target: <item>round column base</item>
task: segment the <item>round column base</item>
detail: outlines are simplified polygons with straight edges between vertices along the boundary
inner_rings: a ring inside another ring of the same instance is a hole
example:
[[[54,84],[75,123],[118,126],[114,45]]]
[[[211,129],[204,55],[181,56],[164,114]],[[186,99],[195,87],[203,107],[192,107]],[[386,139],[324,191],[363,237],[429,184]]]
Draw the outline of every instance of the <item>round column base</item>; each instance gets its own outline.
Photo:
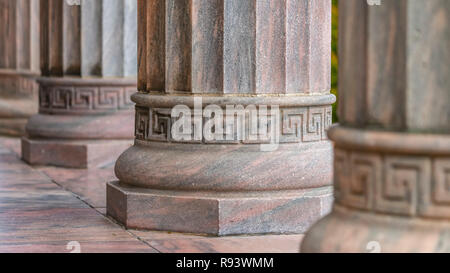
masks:
[[[129,98],[132,92],[136,92],[136,79],[115,78],[107,79],[103,78],[51,77],[41,77],[38,81],[40,85],[39,95],[40,97],[39,114],[34,115],[30,118],[26,128],[27,137],[22,140],[22,158],[31,165],[49,165],[73,168],[87,168],[108,165],[112,165],[121,153],[132,145],[134,136],[134,117],[133,104]]]
[[[301,252],[306,253],[334,253],[338,252],[349,253],[391,253],[442,252],[450,252],[450,221],[446,220],[401,217],[389,215],[377,214],[349,209],[339,205],[335,205],[332,213],[327,216],[312,227],[305,237],[302,243]]]
[[[446,135],[392,132],[371,130],[361,130],[343,127],[335,127],[328,131],[330,139],[335,142],[334,159],[334,188],[335,202],[333,212],[315,225],[309,230],[302,244],[302,252],[450,252],[450,192],[448,187],[450,180],[450,137]]]
[[[266,152],[260,150],[260,145],[206,144],[208,145],[181,143],[147,142],[136,140],[135,145],[123,153],[117,161],[115,169],[116,175],[121,182],[138,187],[153,189],[168,190],[228,192],[265,191],[293,190],[317,188],[331,185],[332,177],[332,144],[328,141],[298,144],[280,144],[276,151]]]
[[[107,115],[80,116],[64,115],[43,115],[39,114],[31,117],[26,127],[27,137],[22,139],[22,158],[28,163],[34,165],[48,165],[72,168],[88,168],[107,165],[113,165],[118,156],[133,144],[132,134],[133,130],[132,125],[133,119],[133,115],[131,111],[122,111],[118,113]]]
[[[97,115],[56,115],[38,114],[31,117],[26,127],[26,132],[29,137],[39,139],[43,138],[48,139],[85,140],[115,140],[119,139],[128,140],[133,140],[134,125],[134,116],[132,111],[121,111],[116,113]]]
[[[213,144],[205,145],[181,143],[147,142],[136,140],[136,144],[121,155],[116,164],[116,174],[121,182],[109,183],[107,193],[107,213],[128,228],[157,230],[218,235],[247,234],[269,234],[304,233],[309,226],[329,212],[331,208],[332,194],[330,183],[332,175],[331,163],[332,157],[332,147],[330,142],[326,141],[305,144],[281,144],[275,152],[260,152],[260,145],[237,145]]]

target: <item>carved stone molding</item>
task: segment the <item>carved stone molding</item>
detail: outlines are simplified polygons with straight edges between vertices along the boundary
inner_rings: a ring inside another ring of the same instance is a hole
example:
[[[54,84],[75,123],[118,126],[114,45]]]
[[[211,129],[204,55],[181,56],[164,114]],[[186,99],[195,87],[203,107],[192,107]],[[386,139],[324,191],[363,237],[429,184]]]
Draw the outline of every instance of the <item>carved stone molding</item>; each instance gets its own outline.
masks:
[[[79,82],[77,86],[69,81],[65,83],[63,81],[51,84],[47,81],[41,80],[39,94],[39,112],[42,114],[62,114],[83,115],[98,114],[124,110],[130,110],[134,107],[134,103],[130,99],[131,95],[136,92],[136,87],[131,79],[128,84],[124,83],[114,85],[107,81],[99,82]]]
[[[379,245],[382,252],[448,252],[450,248],[446,242],[450,235],[450,137],[446,135],[379,131],[340,127],[332,127],[328,133],[330,139],[335,142],[334,161],[334,207],[332,213],[322,219],[308,232],[302,245],[302,252],[333,252],[337,250],[347,252],[364,252],[370,250],[369,245],[374,242]],[[333,242],[328,241],[329,237],[336,238],[336,234],[343,235]]]
[[[276,127],[279,135],[279,143],[291,143],[314,142],[328,139],[327,138],[325,131],[331,126],[332,120],[332,111],[331,106],[316,106],[293,108],[283,108],[279,109],[279,114],[275,117],[271,115],[270,107],[263,106],[267,110],[267,115],[260,115],[259,109],[261,105],[245,112],[246,113],[240,116],[226,114],[226,108],[221,108],[223,113],[223,126],[220,130],[222,134],[221,140],[216,140],[210,141],[203,138],[199,140],[195,140],[194,133],[196,124],[192,122],[192,135],[189,142],[198,143],[250,144],[269,143],[273,141],[272,126],[277,123]],[[176,117],[172,117],[172,109],[168,108],[152,108],[137,106],[136,108],[135,129],[136,127],[135,135],[137,140],[154,141],[177,142],[186,142],[186,140],[180,140],[174,139],[171,135],[173,124],[179,119]],[[242,122],[242,137],[236,133],[237,129],[235,127]],[[201,117],[203,127],[207,123],[210,118]],[[226,123],[226,119],[231,119],[230,124],[234,126],[229,130]],[[264,124],[264,133],[260,133],[262,124]],[[191,120],[195,119],[193,108]],[[252,127],[253,123],[259,126]],[[229,138],[227,132],[231,133]],[[252,118],[257,119],[252,122]]]
[[[413,156],[393,154],[362,152],[336,148],[335,153],[335,174],[336,192],[335,199],[337,204],[361,210],[374,211],[385,214],[394,214],[411,217],[434,218],[447,219],[450,215],[450,193],[449,189],[450,181],[450,156],[444,157],[435,157],[424,155]]]

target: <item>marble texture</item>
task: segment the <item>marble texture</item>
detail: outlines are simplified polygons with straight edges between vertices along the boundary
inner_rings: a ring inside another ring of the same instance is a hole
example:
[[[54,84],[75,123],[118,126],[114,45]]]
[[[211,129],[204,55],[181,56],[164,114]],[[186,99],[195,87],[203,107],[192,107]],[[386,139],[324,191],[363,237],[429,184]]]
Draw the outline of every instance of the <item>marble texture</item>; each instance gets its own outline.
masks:
[[[70,192],[64,190],[56,184],[43,173],[28,166],[22,162],[14,152],[2,145],[0,151],[0,252],[69,252],[66,248],[68,243],[72,241],[79,241],[82,252],[156,252],[156,250],[143,243],[93,209]]]
[[[332,162],[332,146],[325,133],[332,124],[332,106],[336,97],[330,93],[331,41],[331,0],[230,1],[226,0],[158,1],[138,0],[138,93],[132,95],[131,100],[136,103],[135,132],[136,140],[134,146],[123,153],[117,161],[115,171],[119,182],[108,182],[107,199],[108,214],[128,227],[190,232],[202,232],[215,235],[284,233],[301,233],[311,224],[325,214],[331,200]],[[205,116],[197,122],[185,118],[187,128],[191,129],[181,140],[176,137],[178,118],[171,115],[174,105],[186,106],[184,115],[196,117],[204,108],[203,115],[214,106],[214,118]],[[270,105],[272,116],[263,114],[255,118],[249,109],[261,109]],[[213,139],[192,132],[209,132],[211,121],[215,121]],[[270,141],[281,144],[269,152],[259,145]],[[247,107],[246,112],[222,114],[230,106],[241,109]],[[329,189],[319,196],[312,192]],[[201,99],[204,104],[194,102]]]
[[[424,1],[416,0],[385,1],[379,6],[371,6],[360,0],[339,1],[339,44],[339,100],[340,124],[328,131],[329,138],[335,143],[334,170],[334,201],[332,213],[319,221],[308,231],[302,244],[302,252],[367,252],[374,249],[378,252],[397,253],[450,252],[450,77],[450,50],[450,2],[445,0]]]
[[[32,168],[19,159],[20,151],[20,139],[0,137],[0,253],[67,253],[73,251],[67,244],[73,241],[79,241],[82,253],[133,253],[140,252],[153,253],[157,252],[168,253],[242,253],[246,252],[259,253],[297,252],[303,235],[289,235],[237,236],[216,238],[197,234],[174,233],[155,231],[126,230],[106,216],[105,199],[106,182],[113,176],[112,164],[87,170],[80,170],[52,167],[42,167]]]

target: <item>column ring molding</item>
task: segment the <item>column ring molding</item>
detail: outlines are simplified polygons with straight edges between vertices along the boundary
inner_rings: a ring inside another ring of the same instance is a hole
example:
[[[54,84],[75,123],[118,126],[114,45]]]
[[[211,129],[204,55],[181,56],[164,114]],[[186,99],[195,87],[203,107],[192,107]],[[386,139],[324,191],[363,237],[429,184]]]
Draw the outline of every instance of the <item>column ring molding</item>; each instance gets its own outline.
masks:
[[[333,126],[328,131],[328,135],[329,139],[335,142],[337,147],[363,150],[369,152],[374,152],[393,153],[415,155],[421,155],[450,156],[450,136],[442,134],[405,133],[401,132],[371,131],[354,129],[355,128],[347,128],[340,126]]]
[[[132,95],[131,100],[140,106],[145,106],[155,108],[171,108],[180,105],[185,105],[191,108],[194,107],[195,98],[202,98],[203,105],[217,105],[222,107],[228,105],[240,105],[244,106],[253,105],[277,105],[281,107],[321,106],[331,105],[336,102],[336,98],[333,94],[307,95],[235,95],[210,95],[200,94],[196,95],[162,94],[143,93],[139,92]]]

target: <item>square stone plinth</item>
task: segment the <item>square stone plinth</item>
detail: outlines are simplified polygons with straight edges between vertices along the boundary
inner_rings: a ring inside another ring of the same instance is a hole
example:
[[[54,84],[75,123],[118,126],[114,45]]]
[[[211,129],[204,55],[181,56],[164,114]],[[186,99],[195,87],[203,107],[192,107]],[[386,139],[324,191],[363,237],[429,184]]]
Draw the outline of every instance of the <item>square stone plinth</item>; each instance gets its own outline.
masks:
[[[133,144],[133,140],[94,140],[82,141],[60,140],[42,139],[34,140],[36,139],[22,138],[22,156],[23,160],[32,165],[47,165],[71,168],[83,168],[100,167],[113,164],[122,153]]]
[[[118,182],[109,182],[107,186],[107,214],[130,229],[142,229],[218,235],[249,234],[265,234],[269,233],[278,234],[303,233],[314,223],[319,219],[330,212],[332,201],[332,187],[294,191],[268,192],[234,193],[188,192],[146,189],[134,187]]]

